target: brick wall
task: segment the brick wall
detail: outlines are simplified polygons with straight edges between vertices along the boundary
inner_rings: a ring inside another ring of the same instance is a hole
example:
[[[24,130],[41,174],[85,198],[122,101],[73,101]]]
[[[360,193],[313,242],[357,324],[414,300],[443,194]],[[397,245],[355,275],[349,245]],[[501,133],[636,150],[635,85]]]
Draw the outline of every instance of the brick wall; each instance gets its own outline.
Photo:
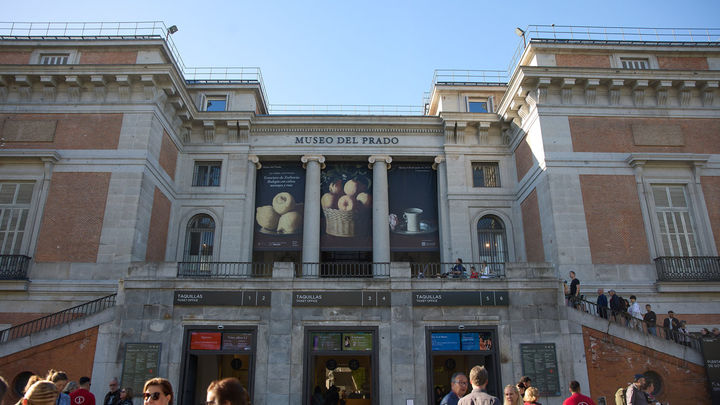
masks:
[[[55,172],[53,175],[39,233],[35,261],[40,262],[96,262],[111,173]]]
[[[709,68],[707,58],[703,57],[658,57],[658,64],[660,69],[689,70],[708,70]]]
[[[31,56],[31,52],[27,52],[17,51],[15,52],[7,51],[5,52],[0,52],[0,64],[28,64]]]
[[[714,119],[625,118],[589,117],[570,117],[569,121],[574,152],[593,152],[640,153],[646,152],[719,154],[720,150],[720,144],[717,140],[720,129],[720,120]],[[657,132],[658,136],[654,139],[649,133]],[[647,131],[650,127],[654,131]],[[638,136],[641,131],[643,136]]]
[[[610,336],[602,332],[583,326],[583,335],[591,396],[596,399],[604,395],[608,400],[608,404],[614,404],[614,394],[619,387],[627,385],[632,379],[634,374],[652,371],[660,375],[664,387],[656,397],[661,403],[679,404],[710,405],[708,381],[705,368],[625,340]]]
[[[137,51],[82,51],[80,55],[80,64],[136,64],[137,60]]]
[[[13,313],[6,312],[2,312],[0,315],[0,324],[8,324],[14,326],[23,323],[49,315],[49,313],[34,313],[12,312]]]
[[[165,261],[166,247],[168,230],[170,219],[171,203],[169,199],[156,187],[154,191],[153,205],[152,209],[146,254],[146,261],[151,262],[158,262]]]
[[[532,151],[527,141],[527,135],[519,144],[514,153],[515,157],[517,178],[519,182],[533,166],[534,162]]]
[[[171,139],[169,135],[166,131],[163,131],[163,135],[161,149],[160,151],[159,162],[161,166],[170,177],[174,180],[177,162],[178,151],[177,147]]]
[[[708,176],[702,176],[701,178],[702,190],[705,198],[705,202],[710,220],[710,226],[714,237],[717,250],[720,251],[720,177],[716,176],[712,177]]]
[[[560,67],[586,67],[609,68],[611,67],[610,62],[610,57],[606,55],[572,54],[555,54],[556,61],[556,65]]]
[[[580,175],[580,181],[592,260],[596,264],[644,264],[651,263],[646,238],[640,204],[637,192],[635,177],[630,175]]]
[[[98,328],[94,327],[90,329],[70,335],[0,358],[0,374],[11,384],[19,373],[27,371],[44,376],[50,368],[65,371],[70,379],[76,381],[83,376],[92,376],[92,372],[97,338]],[[12,404],[20,398],[10,388],[4,400],[5,404]]]
[[[543,239],[542,241],[542,229],[541,227],[537,193],[534,189],[525,199],[521,204],[522,216],[527,259],[528,262],[545,262]]]
[[[31,148],[54,149],[117,149],[122,125],[123,114],[0,114],[0,137],[5,138],[4,149],[26,149]]]

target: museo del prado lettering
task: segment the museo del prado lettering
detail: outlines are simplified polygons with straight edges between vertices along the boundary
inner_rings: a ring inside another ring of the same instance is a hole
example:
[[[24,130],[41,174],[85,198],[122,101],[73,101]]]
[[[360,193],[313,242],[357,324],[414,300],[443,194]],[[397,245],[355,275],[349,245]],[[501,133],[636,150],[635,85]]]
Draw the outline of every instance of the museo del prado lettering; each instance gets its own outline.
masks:
[[[399,137],[369,137],[365,136],[361,137],[353,136],[309,136],[307,137],[295,137],[295,144],[306,144],[310,145],[315,144],[327,144],[350,145],[395,145],[399,143]]]

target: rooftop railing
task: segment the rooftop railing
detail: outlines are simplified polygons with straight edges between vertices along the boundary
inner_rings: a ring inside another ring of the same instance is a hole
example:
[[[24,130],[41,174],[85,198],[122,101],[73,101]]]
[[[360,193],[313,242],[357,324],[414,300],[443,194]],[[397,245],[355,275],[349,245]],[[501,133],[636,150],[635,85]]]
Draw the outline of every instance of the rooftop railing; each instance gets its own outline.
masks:
[[[343,115],[423,115],[423,106],[415,105],[313,105],[291,104],[271,104],[268,111],[273,114],[284,114],[291,115],[314,114]]]
[[[264,99],[268,100],[261,72],[258,67],[192,67],[186,66],[172,38],[172,33],[163,21],[142,21],[140,22],[0,22],[0,39],[36,38],[45,39],[136,39],[141,38],[164,39],[177,66],[186,80],[192,83],[245,83],[256,82],[260,84]]]

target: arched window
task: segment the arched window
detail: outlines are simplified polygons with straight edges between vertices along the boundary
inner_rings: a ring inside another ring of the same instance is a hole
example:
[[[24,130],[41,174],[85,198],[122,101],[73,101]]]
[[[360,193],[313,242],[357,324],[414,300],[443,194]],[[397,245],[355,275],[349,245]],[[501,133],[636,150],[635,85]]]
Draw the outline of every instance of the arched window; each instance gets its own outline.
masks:
[[[477,226],[479,253],[479,262],[487,262],[489,268],[492,274],[504,274],[504,264],[508,259],[505,227],[502,221],[497,217],[493,215],[487,215],[480,219]]]
[[[184,262],[211,262],[213,255],[213,248],[215,228],[215,222],[211,217],[205,214],[200,214],[195,216],[189,221],[187,229],[184,254],[183,259]]]

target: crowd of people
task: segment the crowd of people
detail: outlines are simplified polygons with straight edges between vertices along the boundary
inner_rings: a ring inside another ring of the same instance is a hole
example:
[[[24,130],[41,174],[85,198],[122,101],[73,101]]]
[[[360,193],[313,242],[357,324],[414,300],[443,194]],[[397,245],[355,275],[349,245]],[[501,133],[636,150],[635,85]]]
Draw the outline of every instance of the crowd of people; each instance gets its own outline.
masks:
[[[77,382],[69,381],[66,373],[62,371],[50,370],[46,376],[33,375],[29,379],[22,393],[22,398],[14,405],[96,405],[95,396],[89,390],[91,384],[88,376],[81,377]],[[250,404],[248,392],[237,378],[224,378],[226,379],[212,381],[207,389],[205,405],[246,405]],[[144,405],[173,405],[174,396],[173,387],[167,379],[161,378],[153,378],[145,382],[142,395]],[[102,405],[133,405],[133,390],[129,387],[120,388],[117,378],[113,378],[109,384],[109,391],[104,397]],[[6,382],[0,375],[0,405],[8,405],[3,400],[8,387]]]
[[[635,295],[630,295],[629,299],[622,298],[614,289],[610,289],[607,296],[603,288],[598,288],[594,312],[600,317],[646,333],[651,335],[663,337],[668,340],[672,340],[683,345],[690,346],[693,340],[693,336],[687,329],[687,322],[676,318],[673,310],[668,311],[666,318],[662,320],[662,326],[658,322],[658,316],[652,309],[652,305],[647,303],[644,307],[646,311],[642,311]],[[565,282],[565,293],[567,305],[588,312],[592,312],[586,306],[588,301],[583,300],[584,296],[580,292],[580,282],[574,271],[570,271],[569,276],[571,280],[570,286]],[[707,328],[703,328],[700,333],[701,336],[710,336],[720,338],[720,330],[713,328],[711,333]]]

